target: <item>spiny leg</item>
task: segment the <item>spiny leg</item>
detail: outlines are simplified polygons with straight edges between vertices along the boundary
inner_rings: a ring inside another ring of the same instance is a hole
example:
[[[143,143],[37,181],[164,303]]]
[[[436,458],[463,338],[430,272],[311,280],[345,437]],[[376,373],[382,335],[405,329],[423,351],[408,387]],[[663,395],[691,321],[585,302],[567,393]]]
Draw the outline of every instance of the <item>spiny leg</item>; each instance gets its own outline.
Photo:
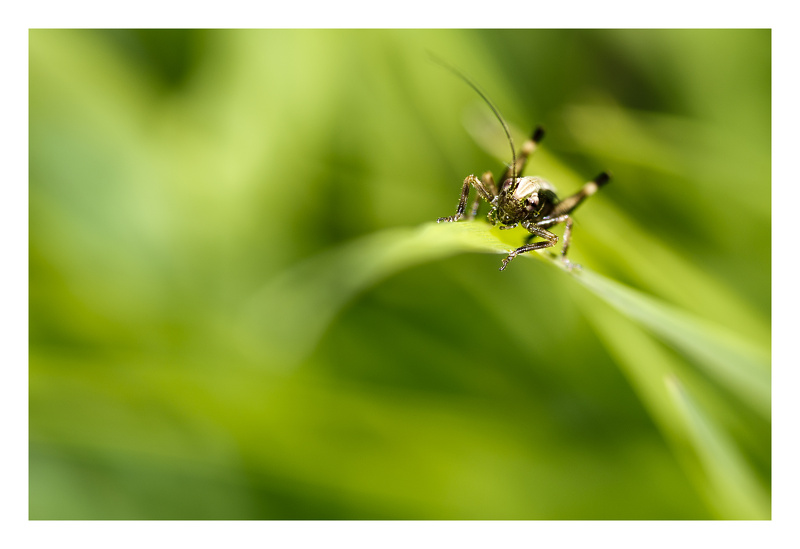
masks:
[[[536,227],[543,228],[547,228],[566,221],[563,239],[563,244],[561,252],[561,256],[562,260],[566,261],[566,256],[571,240],[571,234],[573,223],[572,218],[568,215],[564,215],[554,218],[548,217],[531,224]],[[529,242],[538,235],[533,233],[526,237],[526,242]]]
[[[446,222],[451,222],[458,221],[463,216],[465,209],[467,199],[468,199],[470,187],[473,179],[476,179],[474,175],[469,175],[464,181],[456,213],[454,216],[441,217],[437,219],[437,223]]]
[[[568,271],[579,270],[583,268],[578,264],[570,262],[566,257],[567,251],[569,247],[572,227],[573,220],[570,218],[566,223],[564,234],[564,242],[561,253],[561,260],[564,265]]]
[[[570,220],[569,215],[563,215],[555,218],[548,216],[537,221],[526,221],[521,224],[532,234],[526,235],[526,243],[528,243],[538,236],[540,236],[536,229],[546,229],[563,222]]]
[[[566,221],[571,218],[569,215],[563,215],[556,217],[548,216],[533,222],[534,221],[523,222],[524,227],[530,231],[530,226],[545,229]],[[530,240],[537,236],[534,232],[526,237]]]
[[[469,213],[466,218],[468,220],[473,220],[477,215],[480,204],[480,195],[477,193],[474,199]]]
[[[518,157],[516,160],[516,166],[509,166],[504,172],[500,181],[501,185],[504,182],[514,174],[519,177],[528,161],[530,157],[536,149],[538,144],[544,136],[544,130],[541,126],[537,126],[534,131],[531,137],[523,143]]]
[[[558,241],[558,236],[551,232],[532,224],[524,224],[525,228],[532,233],[531,237],[539,236],[547,240],[530,244],[526,244],[516,249],[509,254],[508,257],[502,260],[501,271],[505,269],[509,262],[513,260],[517,255],[528,252],[540,249],[554,246]]]
[[[487,171],[482,175],[481,180],[484,186],[483,192],[486,197],[487,201],[491,202],[497,195],[498,193],[497,187],[495,183],[493,175],[491,171]]]
[[[479,196],[490,202],[496,197],[489,194],[494,188],[493,180],[490,179],[491,185],[488,185],[473,175],[469,175],[464,181],[457,209],[456,214],[452,216],[438,218],[436,222],[452,222],[457,221],[464,216],[466,205],[469,194],[470,186],[474,186]]]
[[[558,203],[548,217],[536,223],[537,226],[545,228],[561,222],[566,222],[564,234],[564,242],[561,253],[561,258],[565,263],[570,264],[566,259],[566,255],[570,244],[571,235],[573,220],[568,216],[587,198],[596,193],[598,189],[608,183],[610,179],[610,175],[606,172],[602,172],[591,181],[584,184],[580,191]]]
[[[497,193],[497,192],[492,173],[487,171],[482,175],[480,180],[484,188],[483,190],[484,194],[490,194],[493,198],[486,200],[490,202]],[[476,217],[480,204],[481,192],[479,191],[476,195],[473,201],[470,213],[467,217],[468,220],[472,220]]]
[[[587,198],[595,193],[601,187],[609,182],[610,176],[607,172],[603,172],[591,181],[586,183],[576,194],[566,198],[557,204],[548,217],[554,218],[569,214],[573,211]]]
[[[562,260],[566,261],[566,255],[569,247],[571,235],[573,220],[569,217],[566,222],[565,227],[563,239],[564,240],[561,255]]]

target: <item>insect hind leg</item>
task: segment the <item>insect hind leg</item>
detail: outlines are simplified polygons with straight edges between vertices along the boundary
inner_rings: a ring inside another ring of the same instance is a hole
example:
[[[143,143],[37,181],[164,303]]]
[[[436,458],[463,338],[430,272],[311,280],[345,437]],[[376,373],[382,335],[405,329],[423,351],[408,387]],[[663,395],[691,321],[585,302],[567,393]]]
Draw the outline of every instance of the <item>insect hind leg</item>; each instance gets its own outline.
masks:
[[[588,197],[596,193],[598,189],[608,183],[610,179],[610,175],[606,172],[603,172],[591,181],[587,182],[581,189],[581,190],[559,202],[551,213],[549,217],[557,217],[569,214],[573,211]]]
[[[562,250],[561,251],[561,256],[562,260],[566,261],[566,256],[570,243],[573,220],[570,218],[568,218],[565,225]]]
[[[534,131],[531,137],[523,143],[518,157],[516,160],[516,165],[507,167],[500,180],[501,184],[514,174],[519,177],[526,165],[529,159],[535,151],[539,142],[543,139],[545,132],[543,126],[537,126]]]

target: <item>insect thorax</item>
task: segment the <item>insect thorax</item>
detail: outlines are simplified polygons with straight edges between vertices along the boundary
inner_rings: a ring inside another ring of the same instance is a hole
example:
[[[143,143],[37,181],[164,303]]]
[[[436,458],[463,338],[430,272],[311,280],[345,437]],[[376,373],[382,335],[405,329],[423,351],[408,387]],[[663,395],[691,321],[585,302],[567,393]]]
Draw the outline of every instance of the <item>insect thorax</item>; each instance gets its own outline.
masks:
[[[510,225],[548,215],[553,209],[558,200],[554,187],[547,181],[539,177],[522,177],[515,180],[510,178],[504,182],[496,204],[496,211],[491,213],[490,222],[492,218],[502,224]]]
[[[537,198],[542,197],[546,199],[553,198],[557,199],[556,190],[552,184],[543,178],[534,176],[518,177],[516,186],[511,197],[516,200],[525,199],[535,195]],[[511,184],[511,178],[504,182],[503,187],[508,188]]]

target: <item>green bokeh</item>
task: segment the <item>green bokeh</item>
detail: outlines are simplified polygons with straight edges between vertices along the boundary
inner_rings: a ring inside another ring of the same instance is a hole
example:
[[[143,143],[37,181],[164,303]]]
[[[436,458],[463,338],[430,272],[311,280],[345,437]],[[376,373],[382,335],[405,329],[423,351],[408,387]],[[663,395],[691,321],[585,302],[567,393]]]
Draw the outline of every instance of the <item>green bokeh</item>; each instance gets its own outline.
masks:
[[[370,255],[354,267],[348,246],[392,228],[415,227],[453,213],[462,178],[503,166],[491,153],[509,156],[499,126],[471,89],[428,59],[429,51],[467,71],[520,132],[544,123],[549,133],[528,172],[545,174],[566,194],[605,168],[615,174],[612,182],[577,211],[571,255],[575,261],[767,351],[770,343],[770,84],[770,31],[36,31],[30,33],[30,517],[36,519],[651,519],[769,518],[770,402],[742,406],[736,393],[668,342],[647,335],[647,323],[623,317],[545,262],[517,260],[500,274],[500,255],[470,254],[375,267]],[[264,301],[265,288],[303,263],[335,270],[326,284]],[[641,371],[682,373],[675,398],[708,444],[687,439],[659,395],[664,379]],[[385,268],[386,276],[370,278],[372,268]]]

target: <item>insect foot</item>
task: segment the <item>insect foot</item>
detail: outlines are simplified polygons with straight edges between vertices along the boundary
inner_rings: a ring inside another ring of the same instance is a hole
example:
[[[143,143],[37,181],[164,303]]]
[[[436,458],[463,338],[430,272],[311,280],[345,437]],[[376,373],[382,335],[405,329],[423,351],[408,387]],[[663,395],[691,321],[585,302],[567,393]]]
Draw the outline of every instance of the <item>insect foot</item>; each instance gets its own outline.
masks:
[[[505,270],[505,269],[510,261],[511,261],[515,258],[517,254],[515,252],[511,252],[508,256],[502,260],[502,266],[498,269],[501,271]]]
[[[564,266],[568,272],[579,272],[583,269],[581,265],[577,263],[572,262],[565,257],[561,256],[561,260]]]
[[[448,222],[453,222],[458,221],[459,217],[458,215],[452,215],[454,216],[441,217],[437,219],[437,223]]]

